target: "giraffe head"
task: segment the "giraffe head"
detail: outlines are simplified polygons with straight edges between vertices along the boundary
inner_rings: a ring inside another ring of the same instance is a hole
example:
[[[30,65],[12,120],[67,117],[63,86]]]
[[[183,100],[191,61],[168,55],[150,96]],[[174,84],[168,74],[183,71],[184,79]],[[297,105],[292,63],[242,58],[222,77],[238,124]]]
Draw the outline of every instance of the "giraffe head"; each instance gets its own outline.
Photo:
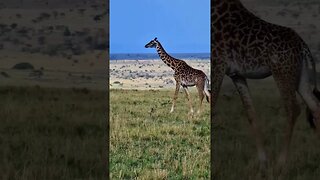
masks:
[[[158,42],[157,38],[154,38],[154,39],[150,41],[150,42],[145,45],[145,48],[155,48],[157,46]]]

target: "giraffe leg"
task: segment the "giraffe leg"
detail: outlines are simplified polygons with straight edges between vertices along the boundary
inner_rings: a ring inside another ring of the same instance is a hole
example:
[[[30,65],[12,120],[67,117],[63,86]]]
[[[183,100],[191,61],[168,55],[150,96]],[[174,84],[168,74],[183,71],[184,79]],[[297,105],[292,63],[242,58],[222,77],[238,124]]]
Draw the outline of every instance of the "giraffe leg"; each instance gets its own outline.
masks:
[[[319,138],[320,138],[320,107],[319,100],[316,98],[311,90],[305,86],[299,86],[298,92],[300,95],[304,100],[311,112],[312,112],[313,116],[314,119],[313,119],[315,127],[316,132]]]
[[[213,128],[213,122],[215,118],[216,108],[218,97],[223,80],[225,73],[225,68],[226,70],[225,64],[221,63],[221,60],[220,61],[219,57],[213,57],[212,55],[211,60],[211,72],[212,78],[211,83],[212,81],[210,97],[212,99],[210,100],[211,106],[211,117],[212,115],[211,122],[211,128]],[[211,144],[213,144],[213,138],[211,138]],[[220,63],[218,63],[219,61]]]
[[[247,112],[249,122],[252,133],[255,138],[257,151],[258,151],[258,158],[260,162],[261,168],[261,169],[265,170],[266,168],[267,163],[267,159],[264,146],[261,138],[260,131],[256,123],[257,119],[255,110],[251,97],[249,89],[247,84],[246,79],[245,79],[241,77],[232,77],[233,83],[235,84],[236,88],[240,95],[243,104],[245,109]]]
[[[296,85],[297,79],[295,78],[294,71],[291,73],[283,75],[283,71],[279,71],[273,72],[273,76],[275,80],[280,91],[280,94],[284,102],[287,119],[287,126],[284,132],[284,140],[282,149],[279,156],[276,168],[276,175],[278,176],[281,174],[284,167],[286,163],[290,146],[292,136],[294,127],[296,120],[300,113],[300,108],[297,102],[296,95]]]
[[[197,112],[197,114],[200,114],[202,110],[202,105],[205,94],[204,93],[204,84],[201,84],[196,86],[197,88],[200,100],[200,103],[199,108]]]
[[[190,114],[192,115],[194,111],[192,105],[192,101],[187,87],[183,87],[186,94],[187,99],[189,104],[190,110]]]
[[[319,101],[315,95],[314,96],[313,91],[309,81],[307,64],[303,63],[300,78],[298,89],[298,92],[308,107],[312,113],[314,118],[314,122],[317,134],[319,134],[318,135],[320,139],[320,105]],[[314,77],[315,79],[317,78],[315,77]]]
[[[280,155],[278,159],[277,169],[278,173],[276,174],[280,174],[287,160],[289,150],[292,136],[294,127],[296,120],[300,113],[300,108],[297,102],[296,97],[295,91],[288,91],[284,89],[283,88],[281,95],[283,96],[285,104],[285,108],[287,116],[287,119],[288,123],[285,132],[283,147],[281,151]]]
[[[172,106],[170,112],[171,114],[174,110],[174,106],[175,108],[176,101],[178,97],[178,93],[180,88],[180,82],[177,81],[176,83],[176,87],[175,92],[173,97],[173,101]]]

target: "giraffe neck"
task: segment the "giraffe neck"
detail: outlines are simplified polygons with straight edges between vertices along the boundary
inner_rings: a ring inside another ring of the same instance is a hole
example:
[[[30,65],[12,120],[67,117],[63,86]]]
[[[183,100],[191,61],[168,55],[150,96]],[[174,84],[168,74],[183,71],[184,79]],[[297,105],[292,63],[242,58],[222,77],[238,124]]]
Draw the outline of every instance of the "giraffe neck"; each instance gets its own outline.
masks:
[[[162,46],[160,42],[158,42],[156,47],[157,51],[158,54],[162,61],[166,64],[171,68],[174,70],[176,69],[176,65],[178,60],[170,56],[165,50]]]

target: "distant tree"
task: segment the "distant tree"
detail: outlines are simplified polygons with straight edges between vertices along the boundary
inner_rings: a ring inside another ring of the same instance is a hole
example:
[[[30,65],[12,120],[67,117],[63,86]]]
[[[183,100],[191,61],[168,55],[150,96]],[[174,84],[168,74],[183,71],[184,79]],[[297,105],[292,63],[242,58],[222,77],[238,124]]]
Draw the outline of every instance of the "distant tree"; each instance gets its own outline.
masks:
[[[56,56],[59,54],[57,53],[61,51],[61,46],[59,45],[48,45],[47,47],[43,52],[44,54],[48,54],[50,56]]]
[[[96,5],[91,5],[92,8],[96,10],[98,10],[96,9],[100,6]]]
[[[15,38],[13,40],[12,38],[12,43],[15,45],[19,45],[20,43],[19,39]]]
[[[89,37],[85,38],[85,42],[90,45],[93,43],[93,39],[92,36],[87,36]]]
[[[10,77],[8,73],[2,71],[1,74],[3,77],[8,78]]]
[[[66,27],[64,32],[64,36],[70,36],[71,34],[71,33],[68,27]]]
[[[300,12],[293,12],[292,15],[292,17],[296,19],[300,16]]]
[[[49,26],[48,29],[49,30],[52,32],[54,29],[54,27],[53,26]]]
[[[73,54],[76,55],[80,55],[85,53],[85,50],[82,49],[81,46],[76,46],[72,48],[71,49]]]
[[[43,19],[48,19],[52,16],[51,15],[45,12],[44,12],[40,14],[40,17]]]
[[[15,23],[13,23],[9,26],[13,29],[15,29],[17,26],[17,24]]]
[[[78,9],[79,13],[82,15],[84,15],[84,13],[86,9]]]
[[[55,19],[57,18],[58,14],[58,12],[57,11],[53,11],[52,13]]]
[[[101,19],[101,15],[96,15],[96,17],[95,15],[93,19],[96,21],[102,20]]]
[[[108,49],[108,44],[106,43],[98,43],[100,44],[96,44],[94,48],[94,49],[99,50],[104,50]]]
[[[287,12],[286,14],[286,11],[282,10],[278,12],[277,15],[285,17],[283,16],[286,16]]]
[[[40,45],[44,45],[45,43],[46,38],[44,36],[40,36],[38,39],[39,46]]]
[[[25,27],[21,28],[20,30],[16,31],[21,34],[27,34],[28,32],[27,28]]]
[[[11,68],[14,69],[24,70],[29,69],[34,69],[34,66],[31,64],[27,62],[23,62],[16,64]]]

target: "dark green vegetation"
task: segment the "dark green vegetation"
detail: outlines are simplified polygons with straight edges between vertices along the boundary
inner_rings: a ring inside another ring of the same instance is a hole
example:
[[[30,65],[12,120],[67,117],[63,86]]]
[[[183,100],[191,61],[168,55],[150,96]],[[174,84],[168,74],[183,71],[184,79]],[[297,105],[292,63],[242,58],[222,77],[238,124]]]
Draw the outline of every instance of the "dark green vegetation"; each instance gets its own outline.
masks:
[[[193,118],[188,118],[188,111],[187,100],[184,93],[179,93],[179,97],[177,101],[177,107],[173,113],[169,114],[171,106],[171,100],[174,90],[162,91],[113,90],[110,91],[110,175],[111,179],[132,179],[136,178],[141,179],[209,179],[210,171],[210,117],[209,104],[204,101],[203,108],[204,110],[202,114]],[[198,97],[194,91],[191,96],[197,111]]]
[[[106,92],[83,89],[60,89],[33,87],[0,87],[0,179],[100,179],[106,178],[106,135]]]
[[[238,94],[228,78],[226,78],[224,87],[218,101],[217,114],[212,131],[214,135],[214,158],[215,174],[214,179],[250,179],[254,180],[257,179],[258,163],[254,137],[252,136],[247,117]],[[272,167],[274,167],[275,160],[278,156],[283,143],[283,135],[284,129],[287,125],[284,107],[282,105],[282,101],[277,88],[272,78],[262,80],[255,80],[249,81],[249,87],[251,88],[253,101],[257,111],[258,119],[258,125],[262,132],[262,136],[266,145],[267,153],[270,161],[269,166],[268,176],[272,176]],[[320,178],[320,142],[316,135],[310,127],[305,118],[305,106],[300,98],[301,106],[301,113],[297,121],[294,131],[289,158],[287,173],[283,177],[284,180],[301,180],[299,179],[316,180]]]

